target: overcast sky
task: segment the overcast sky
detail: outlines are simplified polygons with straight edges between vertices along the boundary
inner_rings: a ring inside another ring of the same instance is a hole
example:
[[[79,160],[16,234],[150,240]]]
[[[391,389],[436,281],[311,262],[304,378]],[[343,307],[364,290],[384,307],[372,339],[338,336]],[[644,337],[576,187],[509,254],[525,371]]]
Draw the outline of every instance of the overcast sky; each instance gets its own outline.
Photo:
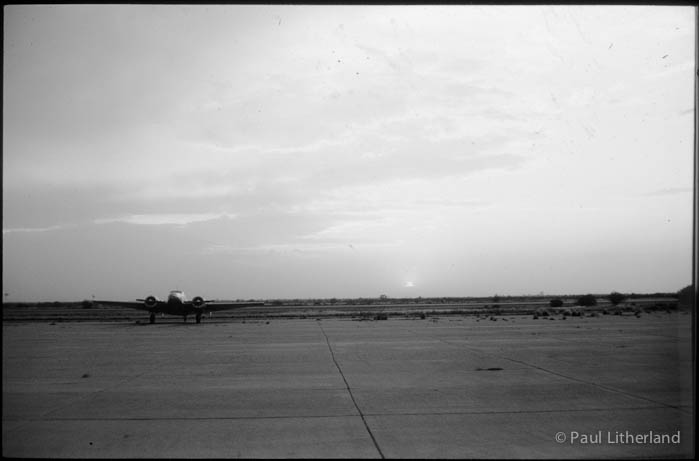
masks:
[[[211,299],[390,296],[458,296],[675,291],[691,283],[695,10],[689,7],[629,6],[148,6],[60,6],[6,6],[4,12],[3,199],[3,289],[6,300],[132,299],[176,289]]]

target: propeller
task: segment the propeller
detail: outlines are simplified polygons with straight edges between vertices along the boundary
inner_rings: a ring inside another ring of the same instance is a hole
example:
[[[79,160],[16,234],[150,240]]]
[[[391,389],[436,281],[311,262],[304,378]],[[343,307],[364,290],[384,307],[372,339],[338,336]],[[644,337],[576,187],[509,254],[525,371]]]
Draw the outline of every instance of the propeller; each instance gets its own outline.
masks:
[[[146,298],[145,297],[144,303],[146,307],[152,308],[156,306],[158,302],[157,298],[156,297],[151,295]]]
[[[192,299],[192,304],[196,307],[198,308],[203,306],[205,304],[205,300],[200,296],[197,296]]]

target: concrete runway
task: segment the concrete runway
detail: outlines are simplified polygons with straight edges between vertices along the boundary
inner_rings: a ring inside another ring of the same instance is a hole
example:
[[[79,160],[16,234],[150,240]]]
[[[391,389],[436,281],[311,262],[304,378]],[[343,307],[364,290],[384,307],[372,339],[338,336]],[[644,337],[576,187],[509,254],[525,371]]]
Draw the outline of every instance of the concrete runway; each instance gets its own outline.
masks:
[[[657,313],[640,316],[560,317],[555,320],[517,316],[491,321],[471,316],[421,320],[353,321],[344,319],[296,320],[185,324],[174,317],[152,326],[130,322],[20,323],[3,325],[3,457],[158,457],[459,458],[553,458],[694,457],[691,316],[685,313]],[[645,436],[645,443],[631,443],[631,436]],[[666,438],[654,444],[650,431]]]

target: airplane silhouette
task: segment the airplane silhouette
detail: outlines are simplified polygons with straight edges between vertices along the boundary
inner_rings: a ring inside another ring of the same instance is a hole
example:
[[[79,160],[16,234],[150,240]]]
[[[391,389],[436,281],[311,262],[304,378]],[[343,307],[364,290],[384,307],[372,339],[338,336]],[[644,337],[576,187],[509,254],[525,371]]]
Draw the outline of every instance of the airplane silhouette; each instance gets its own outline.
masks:
[[[154,296],[149,296],[144,299],[138,299],[135,301],[117,301],[99,300],[93,301],[98,304],[109,305],[144,310],[150,312],[150,324],[155,323],[155,317],[157,313],[162,313],[170,315],[181,315],[186,323],[187,315],[194,314],[197,323],[201,322],[202,314],[209,312],[252,306],[263,306],[264,302],[234,302],[210,300],[206,300],[199,295],[188,301],[183,291],[174,290],[169,293],[166,301],[160,300]]]

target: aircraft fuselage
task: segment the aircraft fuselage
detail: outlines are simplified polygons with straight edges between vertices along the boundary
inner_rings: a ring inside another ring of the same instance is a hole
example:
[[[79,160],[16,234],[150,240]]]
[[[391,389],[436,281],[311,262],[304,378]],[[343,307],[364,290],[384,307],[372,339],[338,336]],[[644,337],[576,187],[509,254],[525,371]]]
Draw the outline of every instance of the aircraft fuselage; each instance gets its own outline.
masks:
[[[172,315],[184,315],[191,314],[197,312],[193,308],[191,304],[185,304],[186,298],[184,293],[180,291],[171,291],[168,296],[167,303],[165,307],[162,312]]]
[[[182,316],[186,322],[187,315],[195,314],[197,323],[200,322],[203,311],[203,300],[200,298],[194,298],[194,302],[188,301],[184,293],[178,290],[173,290],[168,295],[166,303],[159,303],[149,308],[150,314],[150,322],[155,323],[155,313],[162,313],[170,315]],[[199,300],[202,303],[194,303]]]

